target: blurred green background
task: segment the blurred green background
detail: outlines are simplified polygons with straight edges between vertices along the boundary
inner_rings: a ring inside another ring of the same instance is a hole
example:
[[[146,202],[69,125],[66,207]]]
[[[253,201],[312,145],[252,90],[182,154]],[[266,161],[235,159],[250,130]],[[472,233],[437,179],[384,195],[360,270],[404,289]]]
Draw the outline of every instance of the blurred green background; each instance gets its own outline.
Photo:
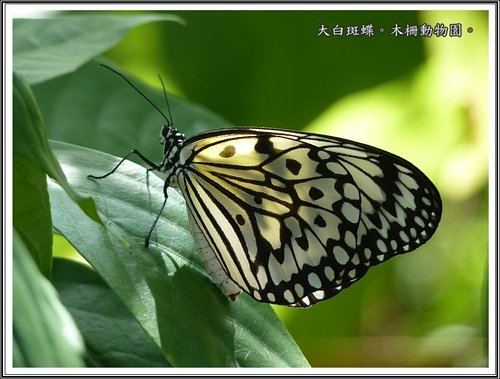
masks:
[[[443,218],[435,237],[415,252],[392,260],[372,269],[360,282],[333,298],[306,310],[274,307],[312,366],[344,367],[349,366],[487,366],[488,182],[488,20],[486,12],[473,11],[180,11],[173,13],[183,18],[186,23],[157,22],[138,27],[105,55],[123,69],[159,88],[157,73],[164,79],[168,90],[185,99],[200,104],[227,119],[230,125],[251,125],[304,130],[353,139],[391,151],[413,162],[435,182],[443,197]],[[437,24],[461,23],[462,37],[430,37],[390,36],[391,27],[428,24],[433,27]],[[374,24],[375,36],[318,36],[320,25],[348,27]],[[161,120],[158,116],[158,125],[151,127],[151,139],[156,140]],[[57,238],[56,247],[65,248],[64,242]],[[109,151],[118,155],[135,146],[124,146],[123,152]],[[150,107],[138,97],[139,106]]]

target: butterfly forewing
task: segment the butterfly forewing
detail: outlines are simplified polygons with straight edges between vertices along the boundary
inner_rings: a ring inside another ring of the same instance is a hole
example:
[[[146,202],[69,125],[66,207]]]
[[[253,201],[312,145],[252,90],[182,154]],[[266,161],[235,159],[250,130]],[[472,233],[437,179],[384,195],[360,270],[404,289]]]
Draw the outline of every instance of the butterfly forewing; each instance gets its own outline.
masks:
[[[205,133],[186,140],[180,153],[176,174],[179,186],[186,200],[190,214],[226,273],[241,288],[259,301],[296,306],[307,306],[334,295],[362,277],[370,267],[401,253],[409,252],[428,240],[435,231],[441,215],[441,200],[435,187],[423,173],[410,163],[395,155],[366,145],[332,137],[273,129],[235,128]]]

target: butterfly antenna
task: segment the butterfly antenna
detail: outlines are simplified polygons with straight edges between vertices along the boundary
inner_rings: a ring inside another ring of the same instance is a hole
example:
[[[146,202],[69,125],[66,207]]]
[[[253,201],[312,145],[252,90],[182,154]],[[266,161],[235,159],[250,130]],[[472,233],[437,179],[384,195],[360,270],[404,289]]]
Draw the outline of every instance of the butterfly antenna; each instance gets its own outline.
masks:
[[[164,83],[160,75],[158,73],[158,76],[162,86],[164,97],[166,101],[167,109],[169,114],[170,120],[172,126],[174,125],[173,118],[170,109],[168,98]]]
[[[167,122],[167,125],[171,125],[171,121],[169,119],[160,108],[149,99],[143,92],[126,77],[122,74],[116,70],[109,66],[104,64],[99,64],[102,66],[108,69],[116,74],[122,78],[133,88],[146,100],[164,117]],[[168,109],[169,113],[170,115],[170,109]],[[168,106],[168,101],[167,103],[167,108]]]

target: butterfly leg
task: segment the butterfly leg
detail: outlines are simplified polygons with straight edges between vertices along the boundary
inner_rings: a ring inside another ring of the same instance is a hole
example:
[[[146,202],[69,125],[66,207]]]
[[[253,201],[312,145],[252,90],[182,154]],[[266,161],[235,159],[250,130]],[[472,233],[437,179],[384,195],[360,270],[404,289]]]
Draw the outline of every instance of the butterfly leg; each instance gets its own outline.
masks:
[[[146,249],[149,245],[150,238],[152,233],[155,228],[158,221],[162,213],[167,201],[168,197],[168,193],[167,191],[170,185],[170,182],[172,174],[166,178],[163,189],[164,195],[164,201],[159,212],[158,213],[153,224],[152,225],[148,234],[146,237],[145,242]],[[151,168],[147,171],[155,169],[155,167]]]
[[[135,153],[138,157],[150,166],[147,170],[148,172],[152,170],[160,170],[161,166],[156,164],[150,160],[141,153],[135,149],[133,149],[125,156],[124,156],[112,170],[104,175],[100,176],[88,175],[87,177],[92,180],[97,179],[103,179],[109,176],[114,173],[125,160]],[[153,231],[166,204],[168,196],[167,195],[168,182],[169,181],[165,182],[164,193],[165,198],[160,211],[157,216],[149,232],[146,237],[145,242],[146,249],[149,245],[150,238]]]
[[[158,170],[160,169],[160,165],[158,165],[153,162],[147,158],[141,153],[135,149],[133,149],[124,157],[120,160],[120,161],[111,171],[104,175],[100,176],[88,175],[87,177],[90,179],[102,179],[107,177],[114,173],[123,162],[129,157],[134,154],[138,156],[140,158],[146,163],[151,166],[148,170]]]
[[[145,246],[146,248],[149,246],[149,242],[151,237],[151,235],[156,226],[157,223],[166,204],[168,197],[169,196],[165,195],[163,204],[162,204],[161,208],[156,217],[145,239]]]

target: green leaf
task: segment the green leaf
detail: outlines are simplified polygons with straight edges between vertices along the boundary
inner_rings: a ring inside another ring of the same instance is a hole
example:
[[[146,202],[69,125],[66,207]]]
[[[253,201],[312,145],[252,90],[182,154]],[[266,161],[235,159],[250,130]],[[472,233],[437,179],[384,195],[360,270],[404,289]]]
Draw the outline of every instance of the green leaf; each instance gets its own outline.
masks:
[[[134,148],[160,162],[162,149],[158,139],[161,128],[165,121],[162,116],[120,77],[99,65],[97,61],[93,61],[71,74],[34,86],[34,92],[37,98],[48,129],[49,138],[95,149],[119,156],[123,156]],[[169,94],[169,101],[174,121],[180,132],[190,135],[214,128],[228,126],[228,123],[219,116],[199,105],[187,102]],[[134,75],[123,73],[134,83],[156,104],[166,112],[165,98],[161,91],[144,85]]]
[[[97,222],[100,222],[95,206],[94,202],[91,198],[83,197],[73,190],[73,189],[67,182],[66,178],[50,148],[42,118],[31,89],[20,76],[14,73],[13,120],[14,124],[13,149],[14,157],[21,156],[26,160],[30,162],[51,177],[59,182],[74,201],[78,203],[82,210],[92,219]]]
[[[83,342],[77,328],[69,314],[59,301],[56,293],[51,285],[39,272],[35,266],[22,240],[14,229],[13,293],[13,366],[18,367],[72,367],[83,366]]]
[[[236,324],[235,329],[235,344],[237,348],[235,354],[238,362],[241,367],[310,367],[309,363],[285,327],[268,304],[260,303],[255,301],[245,294],[245,298],[232,303],[232,313]]]
[[[24,75],[30,84],[40,83],[47,80],[73,71],[94,57],[106,51],[117,43],[133,28],[143,24],[158,21],[172,21],[183,23],[182,19],[174,15],[168,14],[94,14],[83,12],[78,12],[74,14],[65,14],[48,19],[15,19],[13,25],[14,30],[13,53],[14,69]]]
[[[14,227],[18,232],[42,274],[49,278],[50,276],[52,261],[52,225],[47,187],[46,174],[27,159],[17,154],[14,154],[13,165],[13,221]]]
[[[68,260],[55,258],[54,263],[54,268],[51,280],[58,291],[62,302],[71,314],[84,338],[87,351],[86,360],[88,366],[109,367],[161,367],[169,365],[158,347],[144,331],[141,326],[116,295],[105,283],[94,270],[87,266]]]
[[[95,198],[106,228],[86,219],[55,182],[48,182],[55,229],[67,238],[94,268],[130,310],[150,337],[162,350],[168,362],[175,366],[308,366],[307,362],[268,304],[259,304],[245,294],[235,303],[231,302],[211,282],[194,248],[183,200],[175,190],[168,190],[168,202],[152,236],[150,248],[144,249],[144,240],[163,202],[163,181],[140,166],[127,161],[112,175],[102,180],[88,180],[87,174],[101,175],[111,170],[120,159],[101,153],[67,144],[54,142],[52,146],[62,164],[71,184],[82,193],[87,193]]]

